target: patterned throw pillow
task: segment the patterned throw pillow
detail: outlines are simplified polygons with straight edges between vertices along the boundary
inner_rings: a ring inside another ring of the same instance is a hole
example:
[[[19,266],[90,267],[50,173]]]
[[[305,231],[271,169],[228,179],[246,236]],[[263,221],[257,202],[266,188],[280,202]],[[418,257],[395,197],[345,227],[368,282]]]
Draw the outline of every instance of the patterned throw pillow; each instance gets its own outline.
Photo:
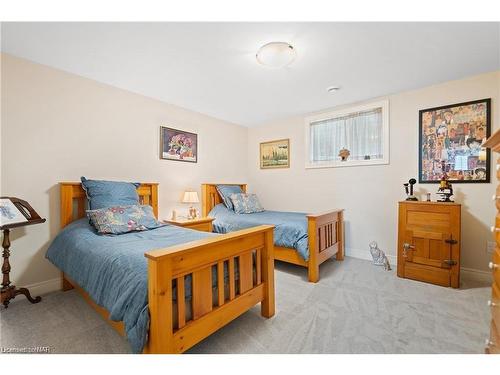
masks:
[[[135,231],[142,231],[157,228],[164,225],[155,219],[151,206],[145,205],[130,205],[128,206],[116,206],[93,210],[86,210],[87,214],[93,226],[97,229],[98,233],[105,234],[120,234]]]
[[[240,194],[232,194],[230,197],[233,204],[235,213],[242,214],[248,214],[253,213],[265,211],[264,210],[257,197],[256,194],[238,193]]]
[[[233,210],[234,210],[233,204],[231,199],[231,195],[234,194],[243,193],[243,192],[240,186],[236,185],[216,185],[216,188],[220,195],[224,203],[228,209]]]

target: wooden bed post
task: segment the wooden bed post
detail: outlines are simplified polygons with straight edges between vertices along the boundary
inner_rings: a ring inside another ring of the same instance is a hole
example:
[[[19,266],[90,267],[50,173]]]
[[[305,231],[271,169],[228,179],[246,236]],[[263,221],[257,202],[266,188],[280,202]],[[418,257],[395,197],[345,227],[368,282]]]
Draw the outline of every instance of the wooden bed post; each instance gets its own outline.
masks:
[[[262,280],[265,285],[264,294],[264,298],[261,304],[261,315],[267,318],[272,317],[275,313],[275,300],[274,277],[274,249],[273,230],[271,229],[265,232],[265,243],[262,255]]]
[[[339,261],[343,261],[344,259],[345,254],[344,233],[344,225],[343,210],[339,212],[338,217],[338,224],[337,231],[338,229],[337,237],[339,245],[337,254],[336,255],[336,260]]]
[[[151,353],[174,353],[173,330],[172,293],[172,268],[170,259],[162,259],[156,260],[152,259],[148,259],[148,300],[150,319],[149,339],[146,352]]]
[[[319,265],[318,256],[319,252],[317,240],[317,228],[316,217],[312,217],[308,216],[308,245],[309,249],[308,272],[308,280],[315,283],[319,281]]]

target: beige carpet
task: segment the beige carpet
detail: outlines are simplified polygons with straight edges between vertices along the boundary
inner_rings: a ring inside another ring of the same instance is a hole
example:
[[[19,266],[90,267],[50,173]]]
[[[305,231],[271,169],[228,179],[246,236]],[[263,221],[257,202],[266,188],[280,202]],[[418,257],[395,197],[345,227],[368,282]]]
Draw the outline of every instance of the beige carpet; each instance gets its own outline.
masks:
[[[462,288],[458,290],[397,278],[394,271],[387,272],[367,261],[347,257],[344,262],[327,261],[321,268],[321,280],[317,285],[306,282],[306,273],[304,269],[279,262],[276,272],[276,288],[277,310],[275,317],[267,320],[260,316],[260,308],[257,306],[191,349],[189,353],[483,353],[485,340],[489,331],[489,310],[486,303],[490,293],[488,282],[462,278]],[[129,353],[128,343],[101,319],[74,291],[47,294],[41,303],[33,306],[21,297],[6,309],[0,308],[0,347],[21,347],[48,346],[53,353]]]

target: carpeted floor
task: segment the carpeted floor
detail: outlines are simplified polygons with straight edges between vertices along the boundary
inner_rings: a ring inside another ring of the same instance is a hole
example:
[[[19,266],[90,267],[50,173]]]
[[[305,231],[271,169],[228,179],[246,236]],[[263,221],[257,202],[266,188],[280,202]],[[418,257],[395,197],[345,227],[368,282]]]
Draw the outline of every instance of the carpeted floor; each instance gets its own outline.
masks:
[[[462,278],[462,289],[456,290],[398,278],[393,271],[387,272],[367,261],[347,257],[344,262],[327,261],[321,268],[321,281],[317,284],[307,283],[305,269],[278,262],[276,274],[276,292],[277,310],[274,318],[267,320],[260,316],[260,308],[257,306],[191,349],[188,353],[483,353],[485,340],[489,331],[489,310],[486,303],[491,292],[487,282]],[[91,309],[75,291],[49,293],[38,305],[31,305],[21,297],[0,313],[0,348],[48,346],[53,353],[129,353],[129,348],[125,339],[121,337]]]

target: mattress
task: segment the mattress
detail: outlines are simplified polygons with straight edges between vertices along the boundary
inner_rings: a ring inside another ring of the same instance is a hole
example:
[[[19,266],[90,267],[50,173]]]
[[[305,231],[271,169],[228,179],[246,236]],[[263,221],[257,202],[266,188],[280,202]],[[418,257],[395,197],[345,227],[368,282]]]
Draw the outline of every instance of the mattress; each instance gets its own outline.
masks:
[[[219,233],[225,233],[265,224],[274,225],[274,244],[277,246],[296,249],[302,258],[306,261],[309,259],[307,220],[306,213],[273,211],[266,211],[248,214],[238,214],[231,210],[221,203],[217,205],[210,211],[209,216],[216,218],[213,222],[213,231]]]

